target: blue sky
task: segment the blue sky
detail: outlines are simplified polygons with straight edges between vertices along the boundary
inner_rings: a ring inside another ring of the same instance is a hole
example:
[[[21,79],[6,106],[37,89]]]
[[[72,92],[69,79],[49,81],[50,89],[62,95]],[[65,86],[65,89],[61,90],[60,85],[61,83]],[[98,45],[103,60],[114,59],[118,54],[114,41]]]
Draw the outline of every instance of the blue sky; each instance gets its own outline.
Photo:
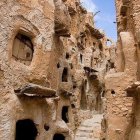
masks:
[[[109,38],[112,38],[115,42],[117,38],[116,24],[112,23],[116,21],[115,3],[115,0],[81,0],[81,2],[86,9],[90,12],[96,13],[95,12],[99,11],[101,12],[97,14],[94,19],[95,20],[95,24],[97,28],[99,28],[103,29],[106,34]]]

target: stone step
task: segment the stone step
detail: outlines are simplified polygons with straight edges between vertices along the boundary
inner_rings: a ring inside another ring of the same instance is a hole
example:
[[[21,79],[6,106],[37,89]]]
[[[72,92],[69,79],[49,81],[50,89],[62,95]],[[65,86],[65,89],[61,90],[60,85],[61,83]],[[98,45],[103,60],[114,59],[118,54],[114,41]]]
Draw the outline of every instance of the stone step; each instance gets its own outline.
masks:
[[[94,140],[92,138],[82,137],[75,137],[75,140]]]
[[[85,137],[89,138],[93,136],[93,133],[85,133],[81,132],[83,133],[77,133],[76,136],[81,137]]]
[[[87,127],[92,128],[93,127],[92,123],[91,125],[84,124],[81,124],[80,128],[82,126],[83,127]]]
[[[80,128],[78,128],[77,132],[81,131],[82,132],[92,133],[93,131],[93,129],[90,129],[82,127]]]
[[[101,123],[103,116],[104,115],[99,114],[95,115],[94,114],[93,118],[85,120],[86,121],[83,121],[77,130],[75,137],[75,140],[100,140]]]
[[[76,136],[85,137],[92,137],[93,135],[93,133],[85,133],[81,132],[83,133],[77,133]]]

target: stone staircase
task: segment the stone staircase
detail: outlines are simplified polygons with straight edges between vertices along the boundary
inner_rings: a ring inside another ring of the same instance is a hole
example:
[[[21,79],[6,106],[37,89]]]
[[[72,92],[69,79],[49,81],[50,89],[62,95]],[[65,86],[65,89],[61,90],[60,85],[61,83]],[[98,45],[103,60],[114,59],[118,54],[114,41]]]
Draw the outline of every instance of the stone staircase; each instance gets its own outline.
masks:
[[[98,115],[94,115],[93,118],[85,120],[86,121],[83,121],[77,130],[76,134],[75,135],[75,139],[73,140],[100,140],[101,128],[101,122],[103,118],[103,115],[101,114],[96,114]]]

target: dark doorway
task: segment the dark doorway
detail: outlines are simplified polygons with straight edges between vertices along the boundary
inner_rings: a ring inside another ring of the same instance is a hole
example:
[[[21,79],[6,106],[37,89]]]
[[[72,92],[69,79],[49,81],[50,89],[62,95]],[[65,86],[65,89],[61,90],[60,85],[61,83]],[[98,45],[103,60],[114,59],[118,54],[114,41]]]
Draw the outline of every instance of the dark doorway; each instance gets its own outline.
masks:
[[[64,135],[60,134],[55,134],[53,138],[53,140],[65,140],[65,139]]]
[[[16,126],[16,136],[15,140],[35,140],[38,132],[37,133],[37,129],[33,121],[29,119],[24,119],[26,120],[21,120],[17,121]]]
[[[81,96],[80,105],[82,110],[86,110],[87,108],[87,99],[85,90],[85,86],[83,85],[81,89]],[[86,85],[86,80],[85,83]]]
[[[69,121],[68,115],[69,107],[67,106],[63,106],[62,111],[62,118],[67,124]]]
[[[68,68],[65,67],[62,74],[62,82],[68,82]]]

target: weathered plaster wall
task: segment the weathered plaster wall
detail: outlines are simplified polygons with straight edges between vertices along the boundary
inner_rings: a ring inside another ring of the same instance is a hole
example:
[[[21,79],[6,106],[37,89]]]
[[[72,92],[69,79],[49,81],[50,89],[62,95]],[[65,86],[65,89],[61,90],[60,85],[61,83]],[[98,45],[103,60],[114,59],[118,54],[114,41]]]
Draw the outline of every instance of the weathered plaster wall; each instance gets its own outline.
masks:
[[[106,113],[105,117],[107,122],[107,130],[106,137],[108,140],[112,140],[112,139],[116,140],[120,139],[124,140],[139,139],[139,137],[131,138],[129,136],[132,128],[135,127],[134,120],[135,122],[134,115],[135,110],[134,106],[135,102],[132,97],[128,96],[126,91],[127,87],[131,85],[131,84],[139,79],[139,51],[138,42],[136,39],[136,34],[138,30],[139,26],[139,1],[135,0],[134,1],[130,0],[131,1],[125,0],[116,0],[117,17],[118,33],[117,53],[116,62],[116,68],[117,72],[115,74],[111,74],[107,75],[105,79],[107,104]]]
[[[14,140],[16,133],[16,123],[18,120],[29,119],[33,120],[38,131],[36,140],[52,140],[55,133],[63,134],[66,138],[66,140],[73,140],[78,127],[84,119],[92,118],[94,115],[103,113],[105,111],[104,106],[103,97],[105,101],[105,98],[102,94],[104,91],[104,76],[108,73],[114,73],[115,71],[114,63],[115,55],[115,48],[113,42],[111,47],[107,46],[107,42],[109,39],[94,26],[92,14],[87,12],[86,9],[81,6],[79,0],[68,1],[62,0],[41,0],[1,0],[0,3],[0,56],[0,88],[1,92],[0,105],[0,140]],[[13,57],[12,53],[14,42],[14,40],[18,33],[20,33],[30,38],[33,45],[33,57],[30,65],[23,64],[16,58]],[[69,123],[66,123],[62,118],[62,110],[63,106],[66,106],[70,109],[66,115],[69,119]],[[126,66],[126,71],[133,76],[134,74],[133,70],[129,73],[127,68],[130,63],[128,62]],[[110,89],[109,78],[106,83],[106,87]],[[132,57],[135,50],[128,50]],[[48,130],[45,130],[44,126],[48,126]],[[100,133],[97,138],[100,139]],[[35,87],[31,86],[35,83]],[[86,108],[82,108],[84,104]]]
[[[29,82],[36,83],[42,85],[47,85],[46,75],[48,74],[48,69],[50,56],[53,46],[53,36],[54,30],[53,32],[54,22],[54,3],[51,1],[42,1],[42,4],[38,1],[20,1],[11,0],[7,1],[1,1],[0,4],[1,14],[0,12],[1,21],[0,25],[1,29],[0,38],[0,44],[1,48],[0,50],[1,54],[0,58],[1,64],[1,86],[0,91],[1,89],[0,110],[0,119],[1,117],[0,126],[0,139],[2,140],[11,139],[9,140],[15,139],[15,124],[18,119],[22,119],[29,118],[33,120],[37,126],[40,134],[37,139],[48,139],[45,134],[45,130],[41,128],[43,128],[44,123],[48,123],[51,121],[51,117],[50,110],[45,99],[32,98],[24,97],[20,99],[14,94],[14,90],[25,84]],[[32,62],[30,66],[27,66],[21,63],[17,62],[13,59],[11,54],[12,50],[13,42],[15,36],[19,30],[23,30],[27,32],[32,38],[34,46],[34,54]]]

